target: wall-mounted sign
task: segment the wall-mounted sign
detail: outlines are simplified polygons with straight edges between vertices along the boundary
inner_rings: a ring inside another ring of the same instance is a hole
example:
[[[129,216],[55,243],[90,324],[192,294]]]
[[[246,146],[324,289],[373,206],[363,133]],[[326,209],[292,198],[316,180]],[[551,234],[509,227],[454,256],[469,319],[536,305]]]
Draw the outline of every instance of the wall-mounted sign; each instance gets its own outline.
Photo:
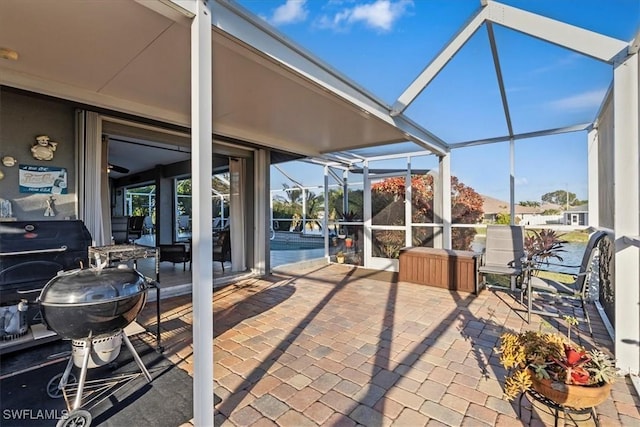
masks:
[[[59,194],[67,194],[67,172],[66,168],[37,166],[31,165],[19,165],[19,179],[20,193],[36,193]]]

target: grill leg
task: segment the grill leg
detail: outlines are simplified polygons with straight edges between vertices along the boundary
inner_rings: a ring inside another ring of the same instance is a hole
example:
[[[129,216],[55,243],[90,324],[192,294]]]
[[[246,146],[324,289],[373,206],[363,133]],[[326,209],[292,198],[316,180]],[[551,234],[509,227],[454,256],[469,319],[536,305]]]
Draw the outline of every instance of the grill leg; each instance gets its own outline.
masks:
[[[71,356],[64,371],[57,389],[62,390],[66,387],[73,365],[73,357]]]
[[[123,331],[122,334],[123,338],[127,347],[131,353],[136,363],[141,370],[148,382],[153,381],[150,374],[144,365],[142,361],[126,334]]]
[[[80,408],[82,400],[83,389],[85,384],[88,367],[88,364],[92,346],[92,340],[90,336],[89,338],[85,340],[84,352],[81,370],[80,375],[78,382],[78,387],[72,410],[76,410]]]

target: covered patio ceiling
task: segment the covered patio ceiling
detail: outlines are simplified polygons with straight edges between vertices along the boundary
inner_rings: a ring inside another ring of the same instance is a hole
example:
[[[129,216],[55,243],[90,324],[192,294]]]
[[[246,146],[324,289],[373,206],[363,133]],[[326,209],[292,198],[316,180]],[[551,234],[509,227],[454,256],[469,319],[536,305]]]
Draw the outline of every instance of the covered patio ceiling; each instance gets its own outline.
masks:
[[[115,8],[111,2],[7,0],[0,2],[0,47],[16,51],[17,59],[0,59],[0,84],[188,128],[190,123],[190,17],[169,1],[120,1]],[[390,117],[390,107],[270,29],[256,18],[229,4],[213,2],[213,130],[214,134],[307,156],[411,140],[438,153],[446,152],[445,145],[403,116]]]

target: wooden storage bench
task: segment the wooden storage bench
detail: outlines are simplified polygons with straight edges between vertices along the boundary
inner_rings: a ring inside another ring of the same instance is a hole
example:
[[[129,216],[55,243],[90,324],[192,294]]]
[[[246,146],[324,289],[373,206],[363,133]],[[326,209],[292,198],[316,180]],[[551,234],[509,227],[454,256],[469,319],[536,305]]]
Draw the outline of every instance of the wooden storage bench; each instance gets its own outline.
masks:
[[[474,252],[428,248],[424,247],[407,247],[400,250],[399,265],[399,280],[452,290],[473,293],[477,295],[479,291],[478,268],[481,255]]]

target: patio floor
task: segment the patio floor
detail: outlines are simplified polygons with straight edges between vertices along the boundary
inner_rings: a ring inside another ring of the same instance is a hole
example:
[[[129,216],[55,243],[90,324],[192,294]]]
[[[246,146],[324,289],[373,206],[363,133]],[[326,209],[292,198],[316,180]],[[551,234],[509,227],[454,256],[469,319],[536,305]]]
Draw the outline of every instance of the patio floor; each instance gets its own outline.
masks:
[[[517,301],[508,293],[484,290],[478,297],[403,282],[395,283],[391,274],[328,264],[276,275],[263,279],[247,279],[215,291],[213,299],[214,321],[214,382],[215,426],[306,426],[325,425],[329,426],[514,425],[554,425],[548,407],[539,404],[523,409],[522,421],[517,418],[518,401],[508,402],[502,398],[503,371],[494,348],[503,332],[539,328],[542,320],[536,315],[528,326]],[[166,355],[192,375],[191,296],[187,295],[163,301],[162,329]],[[639,398],[627,377],[614,384],[610,399],[596,408],[601,426],[640,425]],[[594,306],[589,306],[595,336],[590,337],[583,323],[571,336],[587,346],[596,345],[611,351],[612,344]],[[564,322],[547,317],[550,326],[566,333]],[[142,322],[154,320],[153,307],[147,307],[141,318]],[[594,425],[589,419],[577,425]]]

